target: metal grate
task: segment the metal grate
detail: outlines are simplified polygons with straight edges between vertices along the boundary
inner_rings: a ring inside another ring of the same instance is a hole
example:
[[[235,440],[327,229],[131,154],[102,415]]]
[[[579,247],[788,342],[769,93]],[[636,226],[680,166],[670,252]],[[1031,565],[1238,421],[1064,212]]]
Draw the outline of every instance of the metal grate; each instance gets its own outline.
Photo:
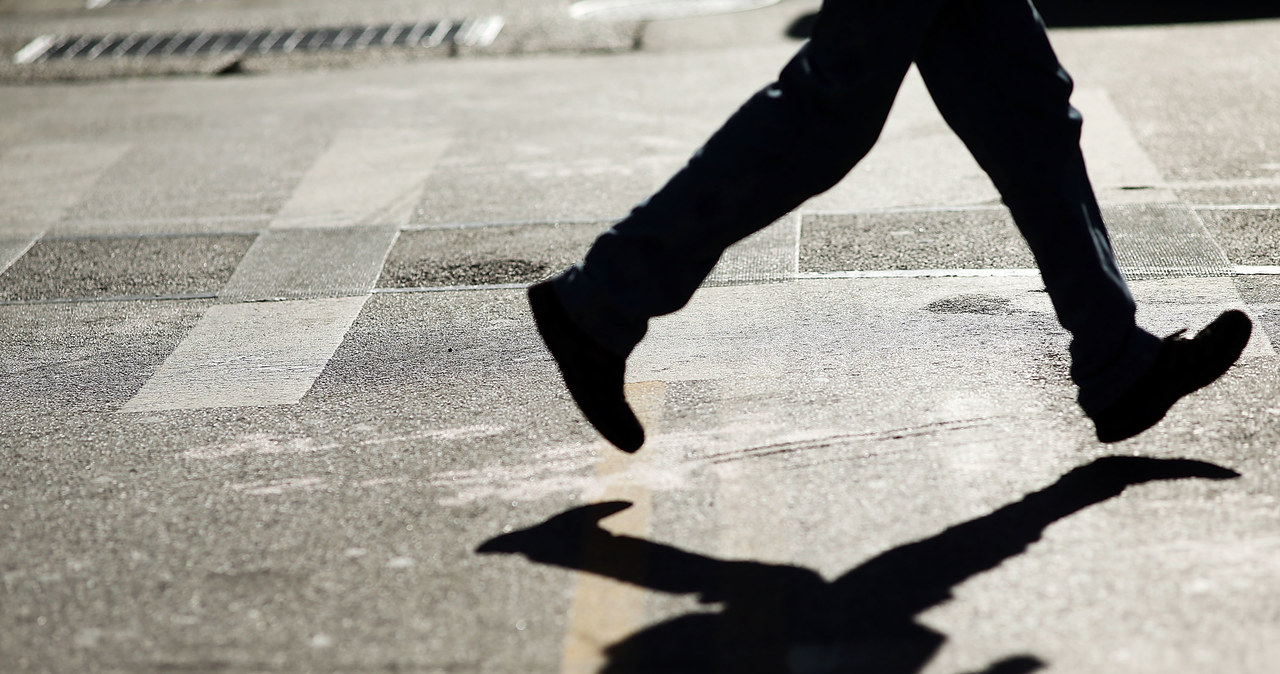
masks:
[[[322,28],[287,28],[229,31],[182,31],[170,33],[138,33],[99,35],[46,35],[36,38],[15,55],[14,62],[20,64],[57,60],[135,57],[208,56],[227,54],[282,53],[365,49],[375,47],[405,47],[428,48],[444,45],[487,46],[494,41],[504,26],[504,19],[498,15],[463,20]]]
[[[1124,276],[1130,280],[1160,278],[1208,277],[1231,276],[1234,271],[1225,253],[1196,214],[1183,204],[1135,204],[1106,206],[1102,209],[1118,263]]]
[[[795,279],[798,269],[798,243],[800,231],[800,218],[798,214],[792,214],[729,247],[724,253],[714,269],[703,283],[704,287],[770,283]]]

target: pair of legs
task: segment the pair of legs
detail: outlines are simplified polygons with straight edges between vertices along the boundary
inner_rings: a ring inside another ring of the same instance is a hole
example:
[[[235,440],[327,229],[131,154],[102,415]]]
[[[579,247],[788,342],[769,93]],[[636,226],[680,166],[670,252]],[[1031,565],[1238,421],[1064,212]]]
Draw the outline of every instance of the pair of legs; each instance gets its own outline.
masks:
[[[1119,401],[1158,362],[1163,342],[1135,325],[1135,303],[1117,267],[1079,148],[1081,118],[1068,102],[1073,83],[1056,59],[1038,14],[1027,0],[827,0],[816,21],[812,38],[784,68],[777,81],[752,96],[662,189],[598,239],[582,261],[531,294],[536,318],[542,305],[555,304],[556,320],[539,316],[539,324],[577,402],[592,417],[582,398],[602,395],[575,385],[565,367],[570,353],[599,348],[578,378],[590,379],[589,369],[623,361],[646,332],[648,319],[682,308],[728,246],[767,225],[842,179],[876,142],[907,69],[915,62],[940,112],[994,182],[1033,252],[1060,322],[1071,333],[1071,371],[1083,410],[1096,420]],[[548,332],[556,321],[568,324],[576,339],[558,347]]]

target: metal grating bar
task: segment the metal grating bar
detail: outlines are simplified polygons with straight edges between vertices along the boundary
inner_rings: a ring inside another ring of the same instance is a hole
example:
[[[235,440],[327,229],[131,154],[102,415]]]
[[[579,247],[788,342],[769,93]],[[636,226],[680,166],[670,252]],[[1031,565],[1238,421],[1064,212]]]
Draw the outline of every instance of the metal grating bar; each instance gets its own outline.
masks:
[[[422,46],[431,47],[437,46],[444,43],[448,39],[450,34],[455,30],[456,24],[450,21],[442,21],[436,25],[434,29],[422,40]]]
[[[84,53],[84,58],[89,59],[94,59],[110,49],[114,49],[128,37],[125,36],[108,36],[98,41],[88,50]]]
[[[111,57],[116,57],[123,56],[141,40],[143,36],[136,34],[125,36],[107,55]]]
[[[56,60],[134,57],[200,56],[249,53],[285,53],[364,49],[375,46],[392,47],[430,48],[448,44],[467,46],[487,46],[495,40],[504,26],[502,16],[488,16],[458,21],[417,22],[412,24],[401,22],[381,25],[328,27],[308,29],[284,28],[208,32],[140,33],[100,35],[43,35],[31,41],[12,58],[16,64]]]
[[[140,56],[148,56],[154,51],[155,47],[159,45],[163,38],[157,35],[149,35],[144,39],[140,39],[132,46],[125,51],[123,55],[127,57]]]
[[[92,39],[87,37],[82,37],[68,45],[66,49],[61,51],[60,55],[65,58],[72,58],[81,53],[91,44]]]
[[[169,56],[177,52],[183,46],[187,43],[194,40],[197,36],[185,33],[180,33],[166,37],[162,42],[162,46],[158,51],[161,56]]]

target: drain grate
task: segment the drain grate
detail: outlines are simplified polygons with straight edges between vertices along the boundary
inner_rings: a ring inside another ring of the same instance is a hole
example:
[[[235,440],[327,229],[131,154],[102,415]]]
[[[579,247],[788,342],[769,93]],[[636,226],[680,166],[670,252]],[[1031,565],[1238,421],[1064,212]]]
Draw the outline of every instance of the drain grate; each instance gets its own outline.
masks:
[[[489,46],[504,27],[504,19],[497,15],[465,20],[319,28],[287,28],[229,31],[183,31],[168,33],[138,33],[97,35],[46,35],[36,38],[15,55],[14,62],[20,64],[57,60],[135,57],[210,56],[225,54],[281,53],[364,49],[378,47],[406,47],[427,48],[449,45],[476,47]]]

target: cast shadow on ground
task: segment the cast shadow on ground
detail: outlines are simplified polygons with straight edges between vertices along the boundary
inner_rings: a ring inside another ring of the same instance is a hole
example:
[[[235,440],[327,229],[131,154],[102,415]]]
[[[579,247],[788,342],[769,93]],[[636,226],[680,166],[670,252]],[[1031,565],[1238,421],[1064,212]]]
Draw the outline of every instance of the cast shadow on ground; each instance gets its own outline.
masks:
[[[1203,0],[1035,0],[1034,4],[1050,28],[1067,27],[1146,25],[1213,22],[1273,18],[1280,18],[1280,3],[1275,0],[1215,0],[1211,2]],[[793,39],[807,39],[812,33],[816,13],[810,13],[799,17],[789,25],[786,34]]]
[[[717,559],[633,537],[614,535],[599,527],[599,521],[632,505],[623,501],[607,502],[572,509],[533,527],[498,536],[479,546],[477,553],[521,553],[533,561],[596,574],[664,593],[695,594],[703,604],[721,604],[720,610],[687,614],[645,629],[608,648],[605,673],[674,672],[704,673],[875,672],[882,674],[913,674],[923,670],[947,637],[915,620],[920,613],[949,599],[955,586],[1024,552],[1050,524],[1120,494],[1127,487],[1150,481],[1190,478],[1231,479],[1239,474],[1214,464],[1191,460],[1112,456],[1069,471],[1055,483],[984,516],[951,527],[934,536],[887,551],[855,567],[831,583],[805,567]],[[1015,655],[991,664],[981,674],[1024,674],[1040,669],[1045,663],[1030,655]]]

